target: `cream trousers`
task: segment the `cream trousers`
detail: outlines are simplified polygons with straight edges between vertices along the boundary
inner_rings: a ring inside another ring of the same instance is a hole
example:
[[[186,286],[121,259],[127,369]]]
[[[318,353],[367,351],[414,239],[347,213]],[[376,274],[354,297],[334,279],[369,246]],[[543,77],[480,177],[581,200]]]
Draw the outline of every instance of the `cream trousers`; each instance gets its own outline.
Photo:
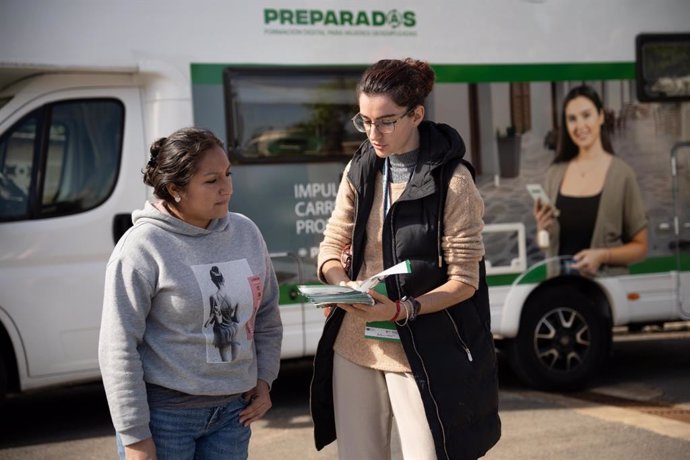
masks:
[[[334,353],[333,385],[338,454],[340,460],[383,460],[391,458],[391,432],[393,416],[400,436],[403,458],[407,460],[436,460],[435,447],[425,414],[421,397],[413,376],[409,373],[386,372],[359,366]]]

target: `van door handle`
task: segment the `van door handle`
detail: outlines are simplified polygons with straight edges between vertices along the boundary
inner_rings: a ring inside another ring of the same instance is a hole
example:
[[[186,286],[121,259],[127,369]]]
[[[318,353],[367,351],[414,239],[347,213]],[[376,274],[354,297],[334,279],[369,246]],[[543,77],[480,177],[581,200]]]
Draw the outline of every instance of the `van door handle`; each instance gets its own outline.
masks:
[[[121,214],[116,214],[113,218],[112,229],[112,233],[114,244],[117,244],[120,238],[129,228],[133,226],[131,214],[119,213]]]

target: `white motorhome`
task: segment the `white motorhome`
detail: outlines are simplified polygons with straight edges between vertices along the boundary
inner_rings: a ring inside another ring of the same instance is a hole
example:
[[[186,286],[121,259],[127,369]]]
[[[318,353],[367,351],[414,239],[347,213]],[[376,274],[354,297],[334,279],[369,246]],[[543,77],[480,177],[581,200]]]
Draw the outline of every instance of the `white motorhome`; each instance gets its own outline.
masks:
[[[132,1],[7,0],[0,16],[0,394],[98,379],[97,344],[105,264],[116,240],[131,223],[129,214],[151,196],[140,175],[152,141],[186,125],[208,127],[225,140],[233,162],[235,193],[230,209],[250,216],[264,232],[281,285],[281,309],[285,330],[283,358],[311,356],[319,337],[324,315],[298,295],[296,285],[315,281],[314,261],[343,166],[362,139],[349,122],[356,111],[354,86],[363,67],[381,58],[410,56],[430,61],[437,73],[437,84],[427,107],[430,118],[454,125],[463,135],[487,206],[485,235],[493,330],[498,343],[505,346],[518,373],[534,386],[566,386],[582,382],[595,370],[611,339],[611,328],[690,319],[690,153],[679,142],[690,137],[690,109],[687,103],[640,102],[635,91],[635,39],[641,32],[681,32],[687,28],[690,8],[685,0],[664,0],[631,8],[622,0],[575,9],[556,1],[439,1],[434,9],[414,2],[324,2]],[[605,99],[619,154],[636,166],[650,216],[650,256],[624,276],[546,278],[543,257],[535,245],[530,199],[524,184],[540,181],[553,153],[550,147],[557,124],[560,100],[569,87],[584,80],[597,87]],[[508,126],[520,136],[496,136]],[[625,20],[611,21],[625,9]]]

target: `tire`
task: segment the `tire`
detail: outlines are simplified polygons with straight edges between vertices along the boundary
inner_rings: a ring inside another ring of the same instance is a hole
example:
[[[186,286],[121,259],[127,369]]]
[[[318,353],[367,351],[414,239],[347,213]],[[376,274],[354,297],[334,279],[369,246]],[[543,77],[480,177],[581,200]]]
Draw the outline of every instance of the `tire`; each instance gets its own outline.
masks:
[[[5,398],[7,391],[7,383],[8,385],[7,374],[5,364],[1,355],[0,358],[0,402]]]
[[[611,345],[612,335],[610,321],[597,311],[593,302],[584,295],[572,288],[560,286],[546,288],[526,304],[522,314],[518,336],[510,344],[509,349],[511,365],[516,375],[529,386],[539,389],[550,390],[574,390],[583,387],[606,360]]]

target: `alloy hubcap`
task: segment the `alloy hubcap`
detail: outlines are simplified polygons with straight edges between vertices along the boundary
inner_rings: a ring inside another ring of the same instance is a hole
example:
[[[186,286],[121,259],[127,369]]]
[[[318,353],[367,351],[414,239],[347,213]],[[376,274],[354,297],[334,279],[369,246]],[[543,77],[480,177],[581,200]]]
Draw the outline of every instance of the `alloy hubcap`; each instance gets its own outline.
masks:
[[[562,307],[547,312],[537,323],[534,333],[534,350],[541,364],[551,370],[566,372],[572,371],[582,364],[590,348],[590,329],[584,317],[574,309]]]

